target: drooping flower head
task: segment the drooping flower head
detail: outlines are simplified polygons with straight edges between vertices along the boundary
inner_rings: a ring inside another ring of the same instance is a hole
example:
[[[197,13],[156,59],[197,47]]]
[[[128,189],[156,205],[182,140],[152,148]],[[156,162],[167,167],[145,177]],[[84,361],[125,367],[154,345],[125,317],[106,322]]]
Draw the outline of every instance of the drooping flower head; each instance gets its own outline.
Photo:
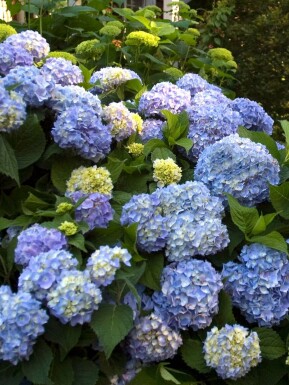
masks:
[[[179,182],[182,176],[182,169],[177,165],[173,159],[169,158],[165,159],[156,159],[153,163],[153,167],[154,171],[153,175],[154,181],[156,181],[159,187],[162,187],[170,184]]]
[[[3,83],[0,83],[0,132],[8,133],[18,129],[24,122],[26,118],[26,105],[21,96],[13,91],[8,91],[4,88]]]
[[[59,230],[55,229],[48,229],[38,224],[35,224],[20,233],[18,237],[18,242],[15,251],[15,263],[25,266],[29,265],[29,261],[39,254],[44,252],[48,252],[51,250],[62,250],[67,248],[67,242],[66,238]]]
[[[59,84],[63,86],[71,85],[75,85],[80,83],[84,81],[83,75],[79,67],[71,63],[71,61],[58,57],[60,58],[48,58],[45,62],[43,66],[41,67],[40,72],[45,75],[47,74],[52,77],[56,84]]]
[[[116,67],[105,67],[93,73],[92,78],[91,76],[90,83],[93,84],[99,81],[99,86],[94,87],[89,91],[94,92],[99,92],[97,93],[106,92],[115,89],[120,85],[128,81],[128,80],[137,79],[142,82],[139,76],[134,71],[127,69]]]
[[[58,115],[51,132],[55,142],[62,148],[67,149],[71,149],[84,158],[97,162],[105,157],[110,152],[111,138],[110,129],[102,123],[101,119],[97,116],[92,108],[84,106],[75,106],[66,109],[62,113]]]
[[[11,69],[16,67],[19,66],[29,66],[33,65],[33,57],[24,49],[20,47],[15,47],[4,42],[4,43],[0,44],[0,74],[3,75],[7,75]]]
[[[255,143],[246,138],[241,138],[236,134],[228,136],[217,142],[205,148],[198,160],[195,170],[195,180],[201,181],[208,187],[212,194],[217,196],[225,201],[225,193],[232,194],[241,204],[251,206],[259,203],[267,199],[269,195],[269,183],[275,185],[279,183],[279,166],[277,161],[262,144]]]
[[[256,366],[261,360],[261,352],[258,334],[255,332],[249,332],[249,330],[240,325],[226,325],[218,331],[217,327],[212,328],[210,332],[208,332],[204,345],[205,359],[207,366],[214,368],[219,376],[224,379],[237,379],[244,376],[249,372],[251,368]]]
[[[41,309],[41,303],[35,299],[27,292],[12,293],[10,287],[6,286],[0,286],[0,359],[2,360],[11,362],[13,365],[17,365],[21,361],[28,360],[33,351],[33,347],[36,342],[37,337],[44,333],[44,325],[49,320],[45,310]]]
[[[160,39],[161,38],[157,36],[143,31],[133,31],[128,34],[125,41],[125,44],[129,46],[134,46],[143,45],[151,47],[157,47],[159,43]]]

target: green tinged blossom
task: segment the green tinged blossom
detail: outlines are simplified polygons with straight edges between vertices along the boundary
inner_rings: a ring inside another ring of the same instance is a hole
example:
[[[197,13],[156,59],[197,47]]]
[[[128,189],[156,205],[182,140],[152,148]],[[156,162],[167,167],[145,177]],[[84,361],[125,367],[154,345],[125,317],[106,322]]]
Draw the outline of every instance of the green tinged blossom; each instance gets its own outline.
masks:
[[[171,67],[166,69],[162,72],[164,72],[170,76],[174,81],[179,79],[184,75],[182,71],[175,67]]]
[[[169,158],[167,159],[156,159],[153,163],[153,167],[154,171],[153,176],[154,179],[157,183],[159,187],[162,187],[170,184],[179,182],[181,178],[182,174],[182,169],[177,165],[173,159]]]
[[[194,28],[188,28],[186,32],[190,34],[195,36],[197,39],[200,35],[200,33],[198,29]]]
[[[67,236],[71,236],[77,233],[78,229],[78,226],[73,223],[74,222],[65,221],[57,228],[61,231]]]
[[[69,61],[73,64],[75,65],[77,64],[77,60],[75,56],[72,54],[67,52],[57,51],[53,51],[49,53],[46,58],[47,59],[52,57],[53,58],[61,58],[65,59]]]
[[[119,35],[121,33],[121,29],[114,25],[105,25],[104,27],[99,30],[99,33],[106,36],[110,36],[114,37]]]
[[[65,202],[63,202],[59,204],[56,209],[56,213],[59,214],[63,214],[70,211],[73,207],[73,205],[69,203]]]
[[[153,47],[157,47],[160,39],[159,37],[149,33],[142,31],[135,31],[128,34],[126,39],[125,42],[126,45],[144,45]]]
[[[138,157],[142,155],[143,155],[144,145],[140,143],[130,143],[126,148],[130,154],[134,157]]]
[[[102,55],[105,49],[103,46],[99,46],[99,41],[98,39],[95,39],[91,40],[87,40],[80,43],[75,49],[76,55],[85,59],[89,59],[98,60]]]
[[[17,34],[17,32],[14,28],[9,25],[4,24],[0,24],[0,42],[3,42],[5,39],[14,34]]]
[[[229,61],[233,61],[234,59],[232,54],[231,51],[228,50],[224,48],[213,48],[208,51],[208,53],[209,57],[213,60],[218,60]]]
[[[105,25],[108,26],[114,26],[120,29],[123,29],[124,28],[124,24],[121,22],[117,20],[113,20],[115,21],[110,21]]]

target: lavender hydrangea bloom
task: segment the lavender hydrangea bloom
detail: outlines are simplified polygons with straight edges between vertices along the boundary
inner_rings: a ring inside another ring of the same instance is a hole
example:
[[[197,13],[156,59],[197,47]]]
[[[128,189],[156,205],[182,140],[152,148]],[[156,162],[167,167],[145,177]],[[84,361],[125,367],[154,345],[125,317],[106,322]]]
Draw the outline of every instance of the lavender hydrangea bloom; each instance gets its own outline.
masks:
[[[18,242],[15,251],[15,263],[25,266],[29,265],[29,260],[41,253],[50,251],[51,250],[57,250],[66,249],[68,245],[65,237],[59,230],[55,229],[48,229],[38,224],[35,224],[20,233],[18,237]]]
[[[57,280],[62,271],[73,270],[78,264],[77,259],[72,256],[72,254],[64,250],[52,250],[47,252],[39,254],[31,259],[30,260],[28,266],[24,269],[20,275],[18,283],[18,290],[20,291],[29,292],[37,299],[41,301],[46,300],[48,291],[56,287]]]
[[[141,79],[134,71],[117,67],[106,67],[94,72],[89,82],[92,84],[99,82],[99,86],[93,87],[89,92],[95,93],[99,93],[106,92],[112,90],[116,88],[120,85],[130,80],[137,79],[142,83]]]
[[[59,84],[63,86],[78,84],[84,81],[83,75],[79,67],[71,63],[71,61],[61,58],[50,58],[45,61],[45,63],[40,70],[40,73],[44,75],[44,76],[49,75],[52,77],[56,84]]]
[[[93,253],[89,258],[87,262],[86,269],[89,274],[92,281],[99,286],[105,286],[110,285],[113,281],[115,277],[116,271],[121,267],[121,263],[125,264],[126,266],[130,266],[131,254],[125,249],[121,248],[117,246],[112,248],[108,246],[102,246]]]
[[[161,116],[161,110],[168,110],[173,113],[177,114],[185,110],[189,107],[191,99],[190,92],[182,89],[173,84],[169,82],[160,82],[154,86],[151,90],[143,93],[140,99],[139,104],[139,112],[143,114],[146,117],[156,117]]]
[[[110,384],[108,385],[124,385],[129,384],[136,375],[141,369],[141,363],[133,358],[130,358],[126,363],[124,371],[122,374],[116,374],[110,377]]]
[[[37,31],[28,30],[20,33],[9,36],[5,41],[5,43],[14,46],[17,50],[19,46],[20,47],[25,49],[34,59],[37,62],[47,56],[50,50],[49,44],[47,42]]]
[[[9,133],[19,128],[24,122],[26,118],[26,105],[21,96],[16,93],[12,91],[8,91],[4,88],[3,83],[0,83],[0,132]]]
[[[180,333],[169,327],[163,319],[156,314],[152,313],[151,315],[137,319],[134,328],[129,335],[128,340],[128,349],[132,357],[140,360],[145,363],[156,362],[168,359],[173,357],[182,343],[182,339]]]
[[[239,325],[226,325],[219,330],[216,326],[208,333],[204,345],[205,359],[207,366],[215,368],[216,371],[219,376],[224,379],[231,379],[235,380],[246,375],[252,367],[255,367],[261,360],[261,352],[258,334],[255,332],[249,332],[249,330]]]
[[[198,160],[195,170],[195,180],[203,182],[210,190],[212,194],[218,196],[225,202],[225,193],[232,194],[241,204],[251,206],[259,203],[267,199],[269,195],[268,183],[275,185],[279,183],[279,173],[280,169],[277,161],[262,144],[255,143],[246,138],[241,138],[236,134],[227,137],[205,148]]]
[[[211,324],[213,316],[218,313],[218,294],[223,286],[221,277],[209,262],[192,259],[170,264],[164,268],[161,279],[161,292],[155,292],[152,298],[155,304],[155,312],[160,315],[167,321],[168,325],[178,329],[184,329],[192,328],[195,330],[206,328]]]
[[[66,195],[71,198],[74,203],[78,201],[82,198],[87,197],[75,210],[75,220],[78,222],[85,221],[88,225],[90,230],[93,230],[95,228],[106,228],[113,217],[114,211],[109,203],[110,195],[98,193],[86,194],[80,191],[77,191],[72,193],[67,193]]]
[[[222,275],[225,279],[225,289],[232,296],[233,304],[238,307],[246,318],[248,322],[256,322],[261,326],[269,326],[278,325],[283,318],[288,314],[289,306],[289,263],[286,254],[263,245],[259,244],[252,244],[248,246],[244,246],[239,257],[242,264],[231,262],[224,265]]]
[[[238,111],[242,119],[241,125],[250,130],[264,132],[270,135],[272,134],[274,121],[257,102],[250,100],[246,98],[236,98],[231,105],[233,110]]]
[[[39,107],[43,105],[45,101],[51,97],[51,93],[55,86],[55,84],[51,76],[41,74],[39,69],[33,66],[19,66],[10,70],[10,72],[2,79],[3,83],[6,88],[11,87],[16,87],[12,89],[23,97],[24,101],[29,105],[35,107]]]
[[[140,136],[143,142],[147,142],[151,139],[163,139],[163,135],[162,131],[165,124],[165,122],[161,120],[157,119],[147,119],[143,121],[143,128],[140,134]]]
[[[199,92],[205,91],[208,90],[213,90],[221,92],[220,88],[214,85],[209,83],[204,79],[200,76],[194,73],[187,73],[176,82],[176,84],[178,87],[188,91],[190,91],[191,96],[193,97]]]
[[[17,48],[11,45],[6,43],[2,43],[1,45],[0,43],[0,74],[5,75],[7,75],[11,69],[16,67],[19,66],[29,66],[33,65],[33,57],[30,55],[31,54],[21,47],[17,47]]]
[[[86,106],[94,111],[96,116],[100,117],[102,113],[101,103],[97,95],[93,95],[87,91],[83,88],[79,86],[74,85],[70,85],[66,86],[56,85],[51,95],[51,99],[48,100],[47,105],[55,111],[59,113],[71,107]]]
[[[76,153],[83,157],[83,158],[92,160],[96,162],[105,157],[109,152],[112,138],[109,128],[103,124],[92,109],[84,106],[75,106],[67,109],[60,114],[56,120],[52,129],[52,135],[56,143],[62,148],[67,149],[67,148],[74,149]]]
[[[72,326],[85,323],[90,322],[92,314],[95,310],[97,310],[102,299],[101,292],[95,284],[91,282],[87,273],[82,271],[73,270],[71,271],[62,272],[54,289],[50,291],[47,297],[47,306],[52,314],[59,319],[61,323],[65,324],[68,323]]]
[[[8,286],[0,286],[0,360],[9,361],[14,365],[23,360],[27,360],[32,353],[34,345],[38,336],[44,333],[44,329],[43,325],[48,322],[48,316],[45,311],[40,308],[41,304],[28,293],[21,293],[13,294],[11,290]]]

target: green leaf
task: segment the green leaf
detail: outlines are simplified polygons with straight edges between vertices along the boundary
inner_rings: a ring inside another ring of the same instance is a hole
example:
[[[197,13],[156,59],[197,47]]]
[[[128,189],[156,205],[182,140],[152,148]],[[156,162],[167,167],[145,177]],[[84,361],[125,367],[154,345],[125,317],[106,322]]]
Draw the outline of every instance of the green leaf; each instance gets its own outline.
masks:
[[[85,239],[83,235],[79,233],[76,234],[68,237],[68,243],[83,251],[87,252],[87,250],[85,246]]]
[[[148,19],[142,16],[132,16],[131,19],[135,20],[141,23],[142,24],[149,30],[151,29],[150,22]]]
[[[41,156],[45,149],[46,141],[44,133],[40,125],[36,114],[31,114],[33,115],[29,115],[24,124],[17,130],[11,133],[7,139],[14,151],[18,166],[18,169],[22,169],[27,167],[36,162]]]
[[[219,328],[221,328],[227,324],[235,324],[236,322],[232,309],[232,301],[230,295],[228,294],[223,290],[222,289],[219,295],[219,311],[217,315],[215,316],[213,321],[215,325]]]
[[[185,149],[188,154],[188,151],[192,148],[193,144],[193,141],[191,139],[187,138],[181,138],[176,141],[175,140],[175,144],[184,148],[185,148]]]
[[[159,36],[167,36],[172,34],[176,31],[175,30],[174,26],[169,23],[165,22],[152,22],[151,24],[152,28],[152,32],[158,35]]]
[[[186,136],[189,126],[189,119],[188,115],[186,111],[184,111],[179,114],[174,114],[168,110],[162,110],[162,114],[166,117],[167,121],[167,124],[163,130],[165,138],[169,141],[169,144],[174,144],[179,139]],[[170,143],[169,138],[173,138],[174,142]]]
[[[98,379],[99,368],[98,370],[98,368],[93,361],[81,359],[82,358],[76,358],[76,357],[72,359],[73,370],[74,372],[74,380],[72,384],[73,385],[95,385]]]
[[[251,233],[254,235],[260,234],[260,233],[264,232],[266,228],[266,224],[264,216],[261,214],[254,226]]]
[[[51,169],[51,179],[54,186],[55,187],[63,194],[66,190],[66,183],[67,181],[70,177],[73,170],[81,166],[84,166],[85,161],[84,163],[83,159],[76,157],[58,157],[53,163]]]
[[[279,121],[280,123],[282,128],[285,135],[286,143],[288,146],[289,144],[289,121],[285,120],[281,120]]]
[[[227,196],[230,209],[230,212],[232,220],[237,227],[245,234],[250,234],[259,218],[259,216],[258,212],[256,208],[250,208],[242,206],[232,195],[228,194],[226,194]]]
[[[167,147],[165,143],[162,140],[158,139],[152,139],[145,143],[144,148],[144,155],[147,156],[157,148]]]
[[[259,243],[263,244],[268,247],[281,251],[287,254],[288,256],[288,246],[284,238],[280,233],[276,231],[273,231],[263,236],[255,236],[248,238],[248,241],[254,243]]]
[[[158,148],[154,149],[151,155],[151,158],[152,162],[157,159],[165,159],[172,158],[170,159],[176,160],[176,157],[174,153],[167,148],[165,147],[159,148],[161,147],[156,147]]]
[[[277,332],[271,329],[267,328],[254,328],[253,330],[257,332],[260,340],[261,356],[266,359],[273,360],[278,358],[286,354],[285,342],[283,341]]]
[[[160,364],[159,370],[160,372],[161,377],[166,381],[170,381],[178,385],[181,384],[166,368],[163,364]]]
[[[14,151],[8,142],[3,135],[0,135],[0,173],[1,173],[15,180],[18,185],[20,184],[18,170],[18,166]]]
[[[188,339],[186,340],[185,340],[181,348],[181,354],[182,358],[187,365],[191,368],[196,370],[201,373],[207,373],[211,370],[206,365],[204,357],[203,348],[202,343],[201,342],[197,340]]]
[[[22,215],[12,220],[4,218],[0,218],[0,231],[9,227],[13,226],[17,226],[26,227],[31,224],[31,223],[33,220],[32,218],[27,216]]]
[[[85,6],[78,6],[74,5],[76,6],[69,6],[61,8],[53,13],[56,15],[58,15],[63,16],[68,18],[72,17],[76,17],[80,15],[82,13],[96,13],[97,11],[96,9],[91,7]]]
[[[129,332],[133,326],[133,314],[132,310],[129,306],[125,305],[101,304],[99,309],[93,314],[91,323],[90,324],[93,330],[95,331],[104,350],[106,357],[109,358],[113,350],[118,343],[124,339]]]
[[[147,257],[146,262],[146,268],[144,273],[140,280],[140,283],[153,290],[157,291],[161,289],[160,284],[160,280],[164,265],[164,258],[162,254],[155,254],[157,255],[152,255]]]
[[[127,248],[134,258],[135,261],[142,260],[138,253],[136,245],[137,239],[137,232],[138,224],[134,223],[124,228],[124,240],[123,244],[125,248]]]
[[[48,377],[50,369],[51,364],[53,359],[53,355],[51,350],[49,346],[43,340],[39,340],[33,349],[33,354],[29,357],[29,361],[22,362],[22,370],[24,374],[27,378],[29,380],[33,383],[41,385],[54,385]]]
[[[120,160],[116,158],[110,157],[108,157],[108,163],[105,164],[105,166],[108,170],[110,172],[111,178],[114,184],[117,181],[124,167],[126,160]]]
[[[0,384],[11,385],[18,385],[20,384],[22,379],[23,379],[23,375],[19,369],[19,366],[15,366],[10,363],[6,361],[1,361],[0,366]]]
[[[51,377],[52,381],[53,381],[53,385],[73,385],[74,375],[73,367],[71,359],[68,358],[61,362],[55,359],[53,362]]]
[[[279,186],[269,185],[270,195],[270,199],[273,206],[277,213],[281,216],[286,219],[289,219],[289,182],[285,182]]]

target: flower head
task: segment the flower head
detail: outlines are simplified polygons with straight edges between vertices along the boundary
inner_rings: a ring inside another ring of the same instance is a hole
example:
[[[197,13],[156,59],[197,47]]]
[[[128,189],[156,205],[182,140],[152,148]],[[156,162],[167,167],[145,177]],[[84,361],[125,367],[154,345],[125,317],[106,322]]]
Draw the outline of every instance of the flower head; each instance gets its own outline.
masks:
[[[107,122],[109,129],[110,127],[112,137],[118,142],[129,137],[133,133],[137,132],[138,127],[138,123],[135,118],[135,114],[131,113],[124,105],[122,102],[116,103],[114,102],[103,108],[103,119]]]
[[[140,143],[132,143],[128,145],[127,144],[126,148],[130,154],[134,157],[138,157],[142,155],[143,155],[144,145]]]
[[[199,92],[210,90],[213,90],[221,92],[221,89],[218,87],[209,83],[199,75],[192,73],[187,73],[178,80],[176,84],[179,88],[189,91],[190,91],[191,96],[193,97]]]
[[[73,205],[71,203],[65,202],[63,202],[59,204],[56,209],[56,213],[61,214],[63,214],[72,210],[73,209]]]
[[[106,67],[94,72],[89,82],[92,84],[99,82],[99,86],[97,86],[90,90],[92,92],[96,92],[100,93],[112,90],[116,88],[120,85],[128,81],[128,80],[137,79],[142,82],[140,78],[134,71],[117,67]]]
[[[33,57],[24,48],[20,47],[15,47],[4,42],[4,43],[0,44],[0,75],[7,75],[11,69],[20,66],[29,66],[33,65]]]
[[[113,36],[113,37],[117,36],[121,33],[121,29],[114,25],[106,25],[100,29],[99,32],[101,34],[107,36]]]
[[[66,236],[71,236],[77,233],[78,229],[78,227],[75,223],[67,221],[63,221],[59,227],[58,225],[58,229],[63,232]]]
[[[52,51],[47,55],[46,59],[49,58],[61,58],[71,62],[74,65],[78,64],[77,63],[77,61],[76,57],[72,54],[68,52],[62,51]]]
[[[169,158],[165,159],[156,159],[153,163],[153,167],[154,171],[153,175],[154,181],[156,181],[159,187],[162,187],[170,184],[179,182],[182,176],[182,169],[177,165],[173,159]]]
[[[3,87],[3,83],[0,83],[0,112],[1,110],[0,119],[0,132],[8,133],[18,129],[24,122],[26,118],[26,105],[21,96],[13,91],[8,91]]]
[[[0,26],[0,42],[2,42],[10,36],[14,34],[17,34],[17,31],[11,26],[7,24],[1,23]]]
[[[208,52],[209,57],[214,60],[229,61],[233,61],[234,59],[231,51],[228,50],[224,48],[210,48]]]
[[[70,61],[60,57],[56,58],[51,57],[47,59],[44,64],[40,70],[41,74],[47,74],[51,76],[55,83],[63,86],[77,84],[83,82],[84,78],[82,73],[78,66],[74,65]]]
[[[133,31],[128,34],[125,41],[125,44],[129,46],[142,45],[148,46],[151,47],[157,47],[159,43],[160,39],[160,37],[151,34],[143,31]]]
[[[97,44],[99,44],[100,43],[98,39],[91,39],[93,40],[88,40],[84,41],[77,45],[75,49],[76,55],[82,58],[95,61],[99,60],[103,53],[105,48],[102,46]]]
[[[147,142],[151,139],[163,139],[163,128],[165,124],[165,122],[161,120],[157,119],[145,119],[143,122],[142,131],[140,132],[140,136],[143,142]]]

